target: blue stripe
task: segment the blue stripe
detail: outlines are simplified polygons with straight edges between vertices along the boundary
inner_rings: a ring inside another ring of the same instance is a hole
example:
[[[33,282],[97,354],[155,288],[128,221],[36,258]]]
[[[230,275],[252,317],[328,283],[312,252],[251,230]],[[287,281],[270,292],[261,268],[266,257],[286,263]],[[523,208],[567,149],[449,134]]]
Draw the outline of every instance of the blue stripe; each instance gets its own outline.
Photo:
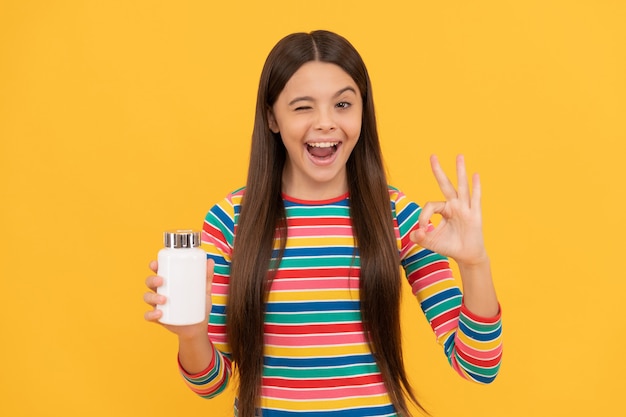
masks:
[[[362,355],[353,355],[333,357],[301,358],[289,358],[265,356],[264,359],[264,365],[274,367],[304,368],[319,367],[331,367],[361,364],[369,364],[374,363],[374,357],[370,354],[364,354]]]
[[[419,217],[419,213],[422,209],[416,204],[412,202],[408,203],[401,212],[397,213],[397,217],[398,225],[401,226],[406,222],[406,220],[415,214],[417,215],[416,219],[415,224],[417,224],[417,217]]]
[[[262,413],[263,417],[293,417],[296,415],[299,417],[369,417],[394,416],[396,415],[393,406],[390,405],[386,406],[348,409],[331,411],[297,412],[268,409],[263,409]]]
[[[471,329],[464,323],[460,319],[459,324],[459,330],[466,335],[471,338],[478,341],[485,342],[490,342],[495,340],[500,337],[502,330],[502,326],[498,327],[495,331],[486,333],[480,333],[475,331]]]
[[[224,231],[224,227],[232,234],[234,230],[234,223],[230,216],[219,206],[216,205],[211,209],[209,213],[212,214],[215,219],[219,220],[219,222],[216,222],[211,219],[207,219],[209,223],[220,230]]]
[[[444,343],[444,352],[448,359],[449,361],[451,357],[455,346],[454,341],[455,343],[455,333],[451,333],[448,337]]]
[[[354,248],[351,246],[324,246],[322,247],[306,247],[290,248],[286,248],[284,254],[284,258],[295,257],[303,257],[326,256],[353,256],[354,252]]]
[[[421,305],[423,310],[425,311],[437,304],[443,301],[457,297],[462,295],[459,288],[453,287],[441,292],[434,295],[424,300]]]
[[[225,266],[229,266],[229,264],[222,256],[217,254],[213,254],[209,252],[207,252],[207,259],[212,259],[215,263],[216,268],[220,266],[224,267]]]
[[[469,375],[478,382],[484,384],[488,384],[494,381],[496,376],[490,376],[488,377],[473,373],[469,372],[468,373]]]
[[[316,312],[320,311],[324,312],[341,311],[355,311],[360,310],[360,301],[322,301],[320,302],[284,302],[268,303],[266,312]]]
[[[226,306],[224,305],[212,304],[211,309],[211,314],[219,314],[224,315],[226,311]]]
[[[430,250],[426,249],[422,249],[413,255],[410,256],[405,259],[405,264],[410,264],[418,261],[426,257],[431,255],[435,255],[435,253]],[[442,255],[437,255],[440,256]]]

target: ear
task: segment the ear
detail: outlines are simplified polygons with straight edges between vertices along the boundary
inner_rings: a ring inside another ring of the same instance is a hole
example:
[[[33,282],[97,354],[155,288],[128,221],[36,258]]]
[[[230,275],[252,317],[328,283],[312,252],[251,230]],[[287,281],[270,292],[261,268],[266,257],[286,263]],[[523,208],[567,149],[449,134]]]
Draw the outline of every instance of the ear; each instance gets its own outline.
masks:
[[[268,126],[270,130],[274,133],[279,133],[279,128],[275,118],[271,109],[268,109],[267,114],[268,122]]]

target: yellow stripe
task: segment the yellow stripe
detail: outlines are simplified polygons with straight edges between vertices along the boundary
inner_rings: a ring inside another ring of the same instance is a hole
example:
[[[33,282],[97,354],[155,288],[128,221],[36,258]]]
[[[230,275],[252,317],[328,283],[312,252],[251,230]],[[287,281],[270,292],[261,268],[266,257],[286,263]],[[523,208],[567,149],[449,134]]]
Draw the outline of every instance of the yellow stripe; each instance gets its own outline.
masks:
[[[319,290],[305,291],[300,290],[286,291],[278,291],[272,290],[269,294],[268,302],[286,302],[305,301],[309,302],[314,301],[341,301],[345,300],[354,301],[359,301],[359,290],[358,287],[352,290],[337,290],[323,291]]]
[[[336,246],[346,246],[350,247],[354,245],[354,241],[352,237],[334,237],[323,236],[319,237],[291,237],[289,238],[287,247],[294,247],[298,248],[303,247],[328,247],[329,245]],[[279,242],[277,238],[274,243],[275,248],[278,248]]]
[[[446,290],[451,288],[455,286],[455,279],[451,278],[436,283],[426,288],[420,290],[417,295],[420,301],[428,298],[435,294]]]
[[[308,400],[297,401],[281,400],[263,397],[261,399],[262,407],[273,409],[280,409],[304,411],[325,411],[343,408],[363,407],[372,406],[381,406],[390,404],[390,400],[387,394],[382,395],[376,395],[369,397],[352,398],[335,400],[333,399],[328,399],[316,401]]]
[[[319,356],[324,357],[328,357],[346,355],[369,354],[371,352],[366,344],[357,344],[355,345],[337,346],[337,345],[322,347],[304,347],[300,348],[294,347],[278,347],[269,345],[265,345],[265,355],[268,356],[291,357],[303,358],[310,357],[315,357]]]
[[[216,348],[223,353],[228,354],[232,353],[230,350],[229,345],[223,343],[219,343],[214,341],[212,341],[213,344],[215,348]]]
[[[214,293],[212,294],[211,295],[212,299],[212,303],[215,305],[226,305],[227,301],[227,296],[223,295],[218,295]]]
[[[458,332],[458,336],[461,341],[470,347],[477,350],[486,351],[492,350],[498,347],[502,342],[500,338],[489,342],[482,342],[471,339],[461,332]]]

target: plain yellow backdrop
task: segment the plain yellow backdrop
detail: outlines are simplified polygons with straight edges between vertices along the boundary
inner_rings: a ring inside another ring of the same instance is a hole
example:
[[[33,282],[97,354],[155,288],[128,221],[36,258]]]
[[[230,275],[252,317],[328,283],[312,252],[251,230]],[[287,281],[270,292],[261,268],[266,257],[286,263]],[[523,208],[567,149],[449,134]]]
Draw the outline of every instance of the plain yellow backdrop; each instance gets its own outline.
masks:
[[[413,299],[403,304],[403,325],[409,373],[422,401],[435,417],[472,416],[626,416],[623,398],[626,340],[624,250],[624,214],[626,113],[626,4],[622,1],[370,1],[262,2],[113,0],[107,1],[5,1],[0,3],[0,416],[232,416],[232,392],[212,401],[200,400],[185,388],[176,370],[176,340],[164,330],[143,320],[143,293],[148,261],[156,257],[165,228],[198,228],[211,205],[245,180],[256,88],[264,58],[277,40],[291,32],[326,28],[343,34],[359,49],[370,69],[389,179],[419,203],[442,198],[428,167],[428,155],[437,153],[452,176],[455,154],[465,153],[471,171],[479,171],[483,182],[485,233],[504,314],[505,352],[500,376],[490,387],[471,384],[454,375]]]

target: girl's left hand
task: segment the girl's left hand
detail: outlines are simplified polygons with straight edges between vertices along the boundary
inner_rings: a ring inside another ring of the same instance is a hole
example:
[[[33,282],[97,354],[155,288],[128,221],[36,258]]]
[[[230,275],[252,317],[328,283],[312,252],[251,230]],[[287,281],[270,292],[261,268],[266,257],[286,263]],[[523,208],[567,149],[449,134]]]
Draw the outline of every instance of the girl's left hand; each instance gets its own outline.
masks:
[[[480,182],[478,174],[474,174],[472,178],[472,189],[471,196],[463,155],[457,156],[456,162],[458,190],[455,188],[441,167],[437,158],[434,154],[430,159],[432,170],[446,201],[430,202],[425,204],[419,217],[419,228],[413,231],[410,235],[411,240],[421,246],[432,251],[454,259],[458,264],[471,265],[482,263],[488,260],[483,238],[481,206],[480,202],[481,194]],[[443,216],[436,228],[430,223],[430,219],[435,213]]]

